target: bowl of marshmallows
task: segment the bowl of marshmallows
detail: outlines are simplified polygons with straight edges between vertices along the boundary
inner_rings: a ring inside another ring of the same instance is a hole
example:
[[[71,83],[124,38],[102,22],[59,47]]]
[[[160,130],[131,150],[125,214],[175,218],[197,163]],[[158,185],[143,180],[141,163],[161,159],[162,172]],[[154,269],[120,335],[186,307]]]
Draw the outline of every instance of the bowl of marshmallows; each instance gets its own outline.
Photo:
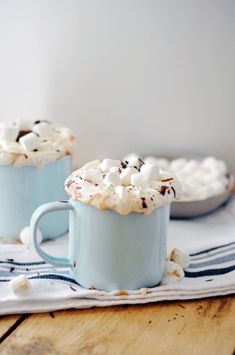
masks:
[[[178,157],[174,159],[170,159],[152,156],[148,156],[143,160],[149,164],[155,164],[162,170],[170,171],[181,182],[182,188],[182,193],[178,196],[177,200],[172,203],[171,210],[171,217],[176,218],[190,218],[204,215],[213,211],[226,202],[229,198],[231,196],[234,184],[234,178],[229,172],[226,163],[222,160],[217,159],[213,157],[195,158]],[[131,154],[123,159],[125,160],[135,159],[136,155],[137,154]]]

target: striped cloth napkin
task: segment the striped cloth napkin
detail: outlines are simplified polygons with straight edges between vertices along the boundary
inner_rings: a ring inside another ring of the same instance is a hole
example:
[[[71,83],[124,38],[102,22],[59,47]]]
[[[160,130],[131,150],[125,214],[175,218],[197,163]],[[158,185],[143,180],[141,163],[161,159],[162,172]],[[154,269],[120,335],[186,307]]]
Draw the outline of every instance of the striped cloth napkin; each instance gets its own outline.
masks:
[[[226,295],[235,293],[235,199],[232,200],[224,207],[210,215],[193,220],[181,221],[171,221],[168,242],[168,250],[176,247],[183,251],[189,252],[191,262],[185,273],[185,277],[181,283],[132,291],[121,290],[109,292],[85,289],[79,286],[69,275],[68,270],[56,268],[40,260],[33,249],[19,243],[14,244],[0,243],[0,315],[7,314],[50,311],[62,309],[95,307],[129,304],[141,304],[166,300],[179,300],[196,299],[214,296]],[[8,287],[8,281],[13,277],[25,273],[30,280],[31,286],[28,293],[21,297],[15,296]],[[43,247],[48,253],[58,256],[65,256],[67,251],[67,236],[45,243]]]

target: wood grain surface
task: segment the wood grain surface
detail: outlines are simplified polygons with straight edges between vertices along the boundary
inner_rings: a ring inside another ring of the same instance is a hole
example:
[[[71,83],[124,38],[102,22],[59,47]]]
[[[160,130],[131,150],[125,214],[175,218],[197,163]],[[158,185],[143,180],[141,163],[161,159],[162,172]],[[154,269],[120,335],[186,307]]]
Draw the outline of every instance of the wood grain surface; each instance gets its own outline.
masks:
[[[156,304],[102,308],[96,308],[81,310],[74,310],[32,315],[25,319],[0,345],[0,355],[8,355],[31,354],[35,355],[48,354],[112,354],[116,355],[123,354],[146,355],[150,354],[211,355],[233,355],[235,348],[235,297],[232,296],[205,300],[180,302],[164,302]]]

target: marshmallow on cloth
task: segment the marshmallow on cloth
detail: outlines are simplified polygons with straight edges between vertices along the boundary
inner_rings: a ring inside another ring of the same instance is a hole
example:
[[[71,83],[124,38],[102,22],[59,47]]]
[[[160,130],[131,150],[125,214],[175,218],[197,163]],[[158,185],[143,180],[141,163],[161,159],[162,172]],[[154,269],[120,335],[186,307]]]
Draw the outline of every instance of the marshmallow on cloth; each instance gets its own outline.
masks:
[[[20,144],[21,144],[25,151],[32,151],[38,148],[40,144],[40,142],[36,134],[32,132],[25,135],[19,139]]]
[[[27,226],[23,228],[20,233],[20,239],[23,244],[28,245],[32,245],[31,236],[30,228],[31,227]],[[37,241],[40,245],[42,241],[43,240],[43,236],[39,228],[37,228]]]
[[[24,274],[17,276],[10,280],[8,285],[9,285],[10,290],[16,295],[18,296],[22,296],[25,294],[26,294],[30,287],[30,283],[26,275]]]
[[[172,261],[167,260],[165,263],[165,268],[163,277],[161,281],[161,285],[164,285],[177,283],[181,281],[184,277],[184,272],[182,267],[178,264]]]
[[[16,141],[19,131],[17,127],[12,125],[9,125],[5,123],[1,123],[0,126],[0,140],[5,141]]]
[[[103,173],[104,172],[111,171],[109,170],[113,167],[116,167],[121,168],[121,161],[119,160],[105,159],[101,162],[100,167]]]
[[[117,186],[121,184],[120,176],[117,173],[113,172],[109,172],[109,174],[108,172],[104,178],[103,182],[107,185],[110,185]]]
[[[190,262],[190,260],[189,255],[186,254],[175,248],[175,249],[172,250],[169,257],[170,261],[172,261],[179,265],[184,269],[185,269],[189,266]]]

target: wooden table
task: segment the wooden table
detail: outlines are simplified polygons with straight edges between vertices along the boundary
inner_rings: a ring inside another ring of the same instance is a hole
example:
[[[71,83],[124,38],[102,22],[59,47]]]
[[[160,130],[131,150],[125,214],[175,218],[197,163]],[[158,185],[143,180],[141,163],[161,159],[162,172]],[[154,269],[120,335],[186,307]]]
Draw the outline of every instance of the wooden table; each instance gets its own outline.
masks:
[[[178,302],[164,302],[153,304],[134,306],[122,306],[106,308],[96,308],[80,310],[61,311],[41,314],[4,316],[0,317],[0,354],[18,355],[67,354],[90,354],[94,355],[105,354],[132,354],[136,355],[141,354],[146,355],[150,354],[159,355],[163,354],[198,355],[235,355],[235,296],[219,297],[205,300]]]

